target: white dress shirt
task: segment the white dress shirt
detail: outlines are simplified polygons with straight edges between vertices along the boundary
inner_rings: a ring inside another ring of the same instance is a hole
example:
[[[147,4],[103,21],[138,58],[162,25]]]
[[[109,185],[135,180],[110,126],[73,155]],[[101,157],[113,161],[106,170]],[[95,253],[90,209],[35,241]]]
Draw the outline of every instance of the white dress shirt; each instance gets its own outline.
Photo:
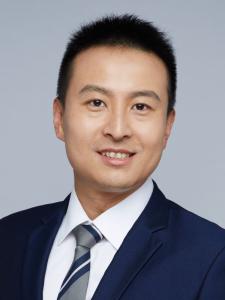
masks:
[[[141,187],[122,201],[105,211],[93,220],[89,219],[80,202],[74,189],[71,194],[67,211],[54,241],[49,257],[45,277],[43,293],[43,300],[56,300],[62,283],[72,263],[74,256],[76,244],[76,240],[71,231],[78,225],[84,222],[88,223],[92,223],[100,230],[104,237],[104,238],[91,249],[91,257],[90,274],[86,297],[86,300],[90,300],[106,270],[127,234],[145,207],[153,191],[153,183],[150,176]]]

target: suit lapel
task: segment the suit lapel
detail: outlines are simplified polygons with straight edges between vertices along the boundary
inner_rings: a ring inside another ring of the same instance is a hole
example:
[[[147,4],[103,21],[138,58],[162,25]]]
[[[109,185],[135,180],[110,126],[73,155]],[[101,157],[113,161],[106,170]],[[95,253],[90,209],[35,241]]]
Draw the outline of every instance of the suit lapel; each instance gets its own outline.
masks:
[[[121,246],[115,255],[111,263],[107,269],[94,294],[92,300],[100,300],[111,299],[115,300],[119,299],[128,286],[143,267],[159,249],[163,244],[166,236],[161,232],[167,227],[169,212],[168,201],[160,191],[154,181],[154,189],[150,200],[144,210],[135,223],[124,240]]]
[[[70,194],[66,199],[62,202],[57,203],[55,208],[51,208],[48,214],[47,214],[41,219],[39,224],[32,232],[28,240],[27,249],[25,256],[24,266],[22,280],[22,300],[42,300],[43,288],[45,274],[47,263],[51,248],[58,230],[66,211],[68,204]]]

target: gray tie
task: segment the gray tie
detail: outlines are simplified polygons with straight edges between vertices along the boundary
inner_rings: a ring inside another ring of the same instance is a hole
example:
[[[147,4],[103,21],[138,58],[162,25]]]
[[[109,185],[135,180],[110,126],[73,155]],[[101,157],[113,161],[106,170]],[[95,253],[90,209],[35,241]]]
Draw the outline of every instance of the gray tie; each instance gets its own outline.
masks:
[[[92,224],[87,225],[81,224],[74,229],[74,236],[75,234],[77,244],[75,252],[75,256],[72,264],[63,282],[57,299],[64,300],[85,300],[88,283],[89,279],[90,269],[90,248],[92,247],[103,238],[103,237],[99,230]]]

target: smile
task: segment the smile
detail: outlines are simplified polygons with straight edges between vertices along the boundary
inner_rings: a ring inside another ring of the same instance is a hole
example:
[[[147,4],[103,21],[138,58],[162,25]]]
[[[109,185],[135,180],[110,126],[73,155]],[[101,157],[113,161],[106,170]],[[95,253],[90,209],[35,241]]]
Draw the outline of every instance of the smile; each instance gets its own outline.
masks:
[[[105,152],[101,153],[104,157],[105,156],[112,158],[121,159],[123,159],[127,158],[131,155],[127,153],[123,153],[117,152],[118,153],[114,152]]]
[[[105,164],[108,166],[113,166],[120,167],[129,165],[133,159],[133,156],[136,154],[125,150],[121,152],[122,148],[119,152],[118,149],[116,152],[111,150],[112,149],[107,149],[109,150],[104,150],[98,153],[101,157],[104,164]]]

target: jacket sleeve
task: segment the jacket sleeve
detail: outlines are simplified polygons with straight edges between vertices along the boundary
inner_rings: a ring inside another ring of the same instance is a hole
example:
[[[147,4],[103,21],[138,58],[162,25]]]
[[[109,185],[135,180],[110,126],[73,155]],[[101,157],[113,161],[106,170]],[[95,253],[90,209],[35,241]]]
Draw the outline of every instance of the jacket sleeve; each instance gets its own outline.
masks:
[[[219,300],[225,300],[225,246],[219,253],[216,257],[211,265],[210,269],[208,271],[204,280],[201,288],[197,300],[210,300],[214,299]]]

